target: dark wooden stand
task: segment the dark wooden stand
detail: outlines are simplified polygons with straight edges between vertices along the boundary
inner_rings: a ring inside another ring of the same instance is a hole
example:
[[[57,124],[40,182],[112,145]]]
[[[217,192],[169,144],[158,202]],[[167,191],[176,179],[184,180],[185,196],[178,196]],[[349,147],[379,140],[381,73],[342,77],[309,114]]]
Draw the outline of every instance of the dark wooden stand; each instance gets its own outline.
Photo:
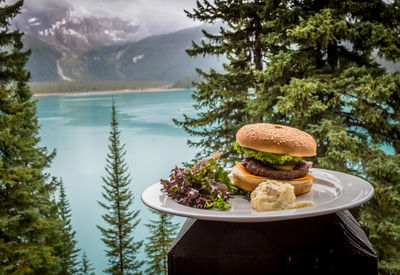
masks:
[[[168,266],[169,274],[310,274],[377,274],[377,257],[367,237],[349,211],[342,211],[335,214],[299,219],[274,222],[256,223],[236,223],[188,219],[183,226],[168,254]]]

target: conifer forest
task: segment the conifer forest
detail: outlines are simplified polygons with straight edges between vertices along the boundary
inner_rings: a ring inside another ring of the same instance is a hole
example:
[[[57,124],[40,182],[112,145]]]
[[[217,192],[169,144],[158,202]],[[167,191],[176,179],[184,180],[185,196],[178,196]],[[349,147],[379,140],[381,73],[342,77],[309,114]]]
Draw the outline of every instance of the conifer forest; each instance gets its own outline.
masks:
[[[317,145],[317,156],[311,158],[314,167],[339,171],[365,179],[373,186],[375,191],[373,199],[350,211],[367,235],[377,255],[379,274],[400,274],[400,71],[388,70],[380,60],[395,63],[400,62],[400,1],[316,0],[193,0],[195,8],[183,11],[188,18],[200,24],[218,26],[216,33],[203,30],[203,41],[193,41],[186,53],[189,57],[211,56],[224,58],[223,69],[197,70],[192,96],[196,115],[183,113],[182,118],[173,119],[173,124],[191,137],[186,145],[197,150],[196,160],[220,151],[222,164],[230,168],[240,157],[233,147],[236,133],[243,125],[253,123],[275,123],[297,128],[313,135]],[[9,24],[24,9],[24,0],[10,1],[0,0],[0,274],[94,274],[94,268],[86,251],[80,248],[72,222],[71,205],[62,179],[48,172],[58,152],[41,145],[36,100],[30,87],[54,87],[42,83],[30,84],[30,73],[25,66],[32,53],[23,43],[24,33]],[[170,215],[154,211],[146,225],[140,218],[140,210],[134,208],[133,203],[142,196],[132,191],[136,183],[129,171],[136,172],[125,160],[127,150],[121,139],[118,106],[113,98],[108,107],[109,127],[104,173],[97,176],[102,198],[97,203],[102,212],[101,218],[104,223],[95,227],[105,247],[104,253],[108,267],[101,272],[109,274],[168,274],[168,251],[179,231],[179,226],[174,224]],[[102,81],[102,86],[143,87],[151,81],[135,82]],[[149,238],[141,239],[137,237],[137,226],[140,222],[146,226]],[[74,89],[66,82],[52,84],[65,90]],[[146,254],[146,258],[138,257],[141,249]],[[158,85],[164,85],[164,81],[153,80]],[[382,150],[384,146],[391,149],[392,153]]]

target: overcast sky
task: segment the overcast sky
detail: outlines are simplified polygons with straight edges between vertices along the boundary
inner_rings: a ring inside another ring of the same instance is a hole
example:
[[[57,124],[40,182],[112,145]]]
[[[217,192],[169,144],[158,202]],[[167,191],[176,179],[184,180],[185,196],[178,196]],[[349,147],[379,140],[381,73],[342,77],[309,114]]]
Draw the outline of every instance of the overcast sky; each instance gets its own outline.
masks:
[[[25,5],[43,10],[48,6],[48,3],[67,4],[72,4],[75,10],[80,13],[99,16],[118,17],[127,20],[131,20],[141,26],[149,28],[153,34],[158,33],[163,33],[197,25],[201,22],[195,22],[185,16],[184,9],[191,10],[196,6],[196,0],[26,0]]]

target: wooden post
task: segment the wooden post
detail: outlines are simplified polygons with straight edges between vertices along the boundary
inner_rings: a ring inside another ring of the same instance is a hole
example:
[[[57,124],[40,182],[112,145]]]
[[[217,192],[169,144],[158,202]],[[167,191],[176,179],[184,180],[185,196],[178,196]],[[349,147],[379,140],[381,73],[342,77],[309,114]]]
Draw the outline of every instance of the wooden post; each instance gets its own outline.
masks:
[[[377,257],[368,239],[353,216],[347,210],[332,214],[308,218],[272,222],[256,223],[236,223],[188,219],[182,228],[168,254],[168,264],[169,274],[311,274],[377,274]]]

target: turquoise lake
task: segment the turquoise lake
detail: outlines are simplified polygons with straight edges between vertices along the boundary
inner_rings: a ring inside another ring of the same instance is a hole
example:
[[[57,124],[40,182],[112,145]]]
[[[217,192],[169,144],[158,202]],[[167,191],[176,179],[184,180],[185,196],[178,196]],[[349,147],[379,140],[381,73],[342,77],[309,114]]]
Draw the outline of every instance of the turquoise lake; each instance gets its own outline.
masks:
[[[101,234],[95,225],[104,225],[101,216],[105,211],[96,202],[102,199],[102,181],[101,177],[106,175],[104,169],[105,165],[110,127],[112,97],[114,97],[117,110],[117,115],[121,132],[121,143],[125,144],[127,152],[125,158],[132,179],[131,188],[135,195],[133,209],[139,209],[141,221],[134,231],[135,240],[144,240],[149,236],[146,224],[152,219],[156,218],[140,200],[141,193],[149,186],[157,182],[162,178],[168,178],[171,169],[183,162],[190,161],[195,156],[196,150],[187,146],[186,141],[190,138],[186,132],[174,125],[172,118],[183,118],[183,113],[194,116],[195,112],[192,106],[191,90],[174,91],[118,93],[104,93],[38,97],[38,111],[40,128],[41,144],[51,150],[56,149],[57,153],[50,169],[51,175],[63,179],[72,212],[72,225],[76,233],[79,248],[85,251],[97,274],[102,274],[107,265],[107,261],[104,251],[105,247],[101,239]],[[179,224],[184,223],[184,218],[174,217],[174,221]],[[146,256],[142,247],[139,257],[143,260]]]

